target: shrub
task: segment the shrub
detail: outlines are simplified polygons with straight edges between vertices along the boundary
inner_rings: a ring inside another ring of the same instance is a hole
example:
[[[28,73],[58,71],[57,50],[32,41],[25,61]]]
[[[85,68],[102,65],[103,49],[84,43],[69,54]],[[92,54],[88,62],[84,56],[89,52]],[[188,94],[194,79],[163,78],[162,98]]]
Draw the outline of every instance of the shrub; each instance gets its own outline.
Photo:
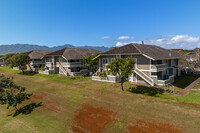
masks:
[[[100,77],[107,77],[107,75],[105,71],[103,72],[99,72],[98,75]]]
[[[143,94],[151,96],[155,96],[156,94],[160,94],[164,93],[164,90],[160,88],[149,87],[143,86],[130,86],[129,89],[130,92],[138,94]]]
[[[45,68],[41,68],[38,70],[42,71],[45,71]]]
[[[109,69],[108,71],[108,75],[112,74],[111,73]]]

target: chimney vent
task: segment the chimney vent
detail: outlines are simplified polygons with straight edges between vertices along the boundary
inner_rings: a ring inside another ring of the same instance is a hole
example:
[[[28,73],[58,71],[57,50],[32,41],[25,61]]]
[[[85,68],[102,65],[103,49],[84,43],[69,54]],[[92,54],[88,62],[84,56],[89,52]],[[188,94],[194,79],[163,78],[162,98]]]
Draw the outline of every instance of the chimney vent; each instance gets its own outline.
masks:
[[[171,57],[171,49],[169,52],[169,56]]]
[[[142,44],[144,44],[144,41],[142,39]]]

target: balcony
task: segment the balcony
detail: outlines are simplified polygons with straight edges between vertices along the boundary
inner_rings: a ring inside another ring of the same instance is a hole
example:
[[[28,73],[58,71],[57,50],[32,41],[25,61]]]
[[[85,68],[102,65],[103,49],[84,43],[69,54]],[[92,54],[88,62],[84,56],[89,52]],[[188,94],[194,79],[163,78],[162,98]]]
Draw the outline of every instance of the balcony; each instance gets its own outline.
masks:
[[[162,71],[166,70],[166,64],[157,64],[155,65],[151,64],[151,71],[155,72]]]
[[[56,72],[54,70],[50,70],[40,71],[39,69],[39,74],[46,74],[44,75],[54,74]]]
[[[38,64],[45,64],[45,62],[43,61],[31,61],[30,63],[31,65]]]
[[[164,75],[168,78],[161,79],[161,80],[157,78],[159,77],[155,76],[151,76],[151,77],[154,81],[154,83],[161,86],[165,86],[174,82],[174,75],[169,75],[171,76],[167,75]]]
[[[60,63],[63,67],[81,67],[85,65],[81,62],[60,62]],[[59,62],[56,62],[56,66],[57,64],[58,66]]]
[[[70,68],[68,72],[71,76],[85,75],[88,75],[89,71],[88,69],[83,69],[78,72],[71,72]]]
[[[111,82],[113,83],[120,82],[120,77],[119,76],[107,75],[107,77],[106,77],[92,76],[92,80],[98,81]]]

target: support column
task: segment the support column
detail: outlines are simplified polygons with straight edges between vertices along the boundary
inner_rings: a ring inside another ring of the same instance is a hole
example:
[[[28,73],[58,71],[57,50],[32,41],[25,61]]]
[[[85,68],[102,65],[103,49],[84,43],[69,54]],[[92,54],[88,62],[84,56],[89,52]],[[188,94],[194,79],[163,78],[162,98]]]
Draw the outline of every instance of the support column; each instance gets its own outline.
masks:
[[[101,57],[99,57],[99,72],[101,72],[102,66]]]

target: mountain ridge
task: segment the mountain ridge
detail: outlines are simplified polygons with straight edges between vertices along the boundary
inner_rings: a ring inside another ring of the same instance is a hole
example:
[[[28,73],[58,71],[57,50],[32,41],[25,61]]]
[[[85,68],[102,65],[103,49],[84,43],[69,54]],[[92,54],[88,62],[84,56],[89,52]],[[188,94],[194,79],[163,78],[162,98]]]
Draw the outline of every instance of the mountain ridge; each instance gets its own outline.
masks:
[[[36,44],[6,44],[4,45],[0,45],[0,55],[3,55],[9,53],[13,53],[28,52],[34,50],[55,50],[53,51],[59,50],[65,48],[72,48],[89,49],[93,49],[103,52],[107,51],[111,48],[107,47],[101,46],[76,46],[69,44],[67,44],[56,46],[51,47],[38,45]]]

